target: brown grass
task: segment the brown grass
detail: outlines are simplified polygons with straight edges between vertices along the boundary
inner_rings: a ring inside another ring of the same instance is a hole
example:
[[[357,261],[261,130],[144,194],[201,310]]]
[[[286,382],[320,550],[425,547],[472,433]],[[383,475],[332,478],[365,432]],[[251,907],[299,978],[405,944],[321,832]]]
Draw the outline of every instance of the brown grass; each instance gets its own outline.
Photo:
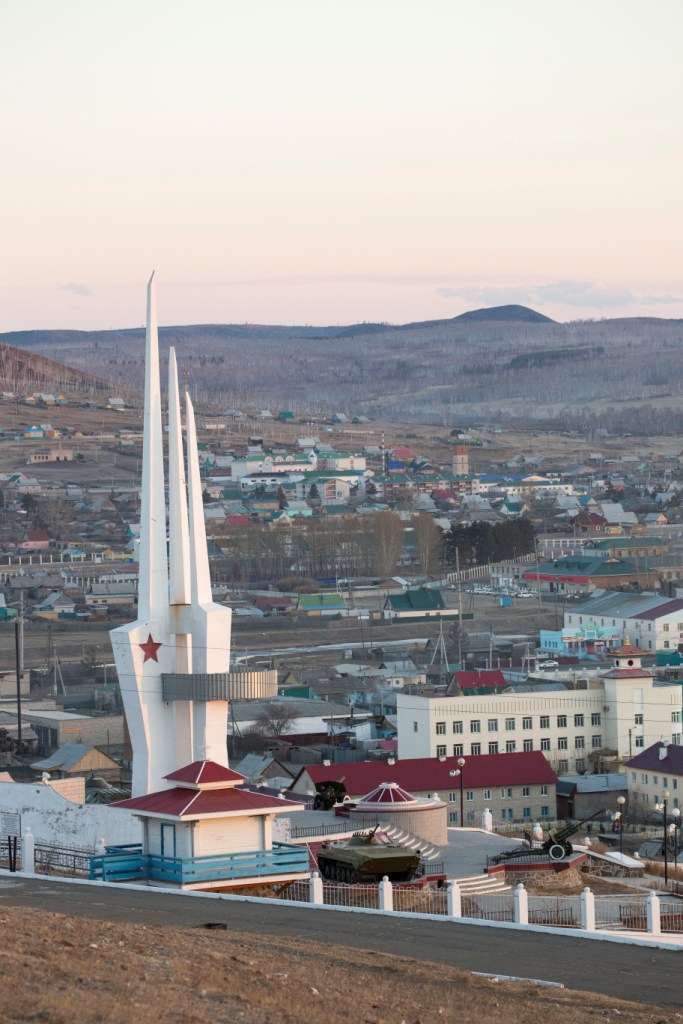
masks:
[[[515,1021],[521,1024],[547,1024],[548,1019],[563,1019],[578,1024],[617,1018],[624,1024],[649,1024],[678,1017],[671,1010],[527,984],[502,985],[473,977],[469,972],[398,957],[273,937],[257,938],[220,930],[149,927],[119,923],[107,924],[26,910],[0,919],[11,942],[6,942],[0,962],[2,1024],[43,1020],[53,1024],[154,1024],[160,1021],[187,1024],[296,1024],[413,1024]]]

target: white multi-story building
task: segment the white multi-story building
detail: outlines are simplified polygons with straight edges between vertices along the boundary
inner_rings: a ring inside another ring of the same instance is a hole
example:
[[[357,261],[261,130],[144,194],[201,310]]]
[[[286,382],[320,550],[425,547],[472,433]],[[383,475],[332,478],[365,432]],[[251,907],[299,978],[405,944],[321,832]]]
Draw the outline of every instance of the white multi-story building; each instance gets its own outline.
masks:
[[[680,745],[682,694],[680,684],[657,684],[640,663],[643,652],[632,646],[613,652],[616,668],[590,681],[590,689],[497,694],[468,697],[397,695],[398,741],[400,758],[458,756],[541,750],[559,774],[586,771],[592,766],[591,754],[600,756],[609,751],[624,759],[660,740]]]
[[[647,652],[658,650],[676,650],[683,641],[683,600],[668,598],[652,594],[630,594],[614,592],[603,594],[566,611],[564,625],[569,629],[577,629],[591,624],[595,627],[616,630],[624,638],[628,635],[629,639]]]

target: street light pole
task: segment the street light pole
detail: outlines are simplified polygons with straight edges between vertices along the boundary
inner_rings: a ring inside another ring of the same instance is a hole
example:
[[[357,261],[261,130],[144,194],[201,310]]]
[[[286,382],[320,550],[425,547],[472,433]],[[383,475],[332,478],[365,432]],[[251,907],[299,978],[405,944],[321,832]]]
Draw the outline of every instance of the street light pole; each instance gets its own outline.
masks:
[[[619,845],[620,855],[623,855],[623,846],[624,818],[623,809],[626,801],[625,797],[622,795],[617,798],[617,802],[619,806],[619,810],[617,812],[617,817],[619,821]]]
[[[668,801],[670,795],[668,791],[663,792],[663,822],[665,842],[664,850],[665,886],[668,890],[668,846],[667,823],[667,817]]]
[[[672,828],[673,828],[674,844],[674,879],[676,883],[676,892],[678,892],[678,855],[679,851],[678,844],[678,833],[681,813],[680,808],[676,807],[672,809],[672,816],[674,820]]]
[[[463,788],[464,774],[465,759],[461,757],[457,759],[458,769],[451,770],[449,774],[453,777],[459,777],[460,787],[460,827],[464,827],[464,792]]]
[[[460,809],[461,827],[464,827],[464,773],[465,759],[461,757],[458,760],[460,779]]]

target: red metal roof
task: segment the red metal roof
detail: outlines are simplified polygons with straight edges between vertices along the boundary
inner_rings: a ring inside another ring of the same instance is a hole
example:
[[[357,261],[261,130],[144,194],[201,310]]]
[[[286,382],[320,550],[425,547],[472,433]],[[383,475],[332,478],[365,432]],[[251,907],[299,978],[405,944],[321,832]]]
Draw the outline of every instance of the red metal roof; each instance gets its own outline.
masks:
[[[657,771],[667,775],[683,776],[683,746],[672,744],[666,745],[662,742],[657,742],[627,762],[627,767],[632,768]],[[666,749],[666,757],[660,758],[661,749]]]
[[[508,685],[500,669],[485,669],[483,670],[467,670],[457,671],[453,673],[453,677],[461,689],[488,689],[503,688]]]
[[[683,610],[683,600],[672,599],[664,604],[639,614],[635,618],[643,620],[654,620],[666,615],[674,613]]]
[[[159,815],[188,819],[209,815],[274,812],[288,810],[299,809],[298,805],[276,798],[268,797],[239,788],[230,787],[222,789],[192,792],[185,788],[176,788],[122,801],[112,805],[118,808],[128,809],[134,812],[152,816]]]
[[[221,783],[234,785],[244,781],[245,776],[212,761],[197,761],[165,776],[166,780],[182,783],[193,786]]]
[[[346,791],[350,797],[359,797],[384,782],[395,782],[410,792],[419,793],[458,789],[460,780],[448,773],[459,768],[456,757],[448,757],[442,761],[436,758],[421,758],[398,760],[392,766],[386,762],[361,762],[326,765],[309,765],[302,769],[299,777],[305,772],[313,783],[344,780]],[[465,788],[486,788],[503,785],[554,784],[558,779],[541,751],[471,756],[465,759],[463,778]]]

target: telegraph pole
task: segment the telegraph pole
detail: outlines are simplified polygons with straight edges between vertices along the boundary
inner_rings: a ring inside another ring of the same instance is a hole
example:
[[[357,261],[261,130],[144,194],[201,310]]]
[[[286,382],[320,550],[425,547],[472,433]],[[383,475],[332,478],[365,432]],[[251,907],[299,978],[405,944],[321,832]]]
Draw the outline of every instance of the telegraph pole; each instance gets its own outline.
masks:
[[[20,752],[22,744],[21,700],[21,688],[23,671],[24,651],[23,647],[24,637],[24,622],[23,618],[24,606],[24,595],[22,590],[19,615],[15,621],[15,653],[16,675],[17,705],[17,724],[18,728],[17,735],[17,752]]]

